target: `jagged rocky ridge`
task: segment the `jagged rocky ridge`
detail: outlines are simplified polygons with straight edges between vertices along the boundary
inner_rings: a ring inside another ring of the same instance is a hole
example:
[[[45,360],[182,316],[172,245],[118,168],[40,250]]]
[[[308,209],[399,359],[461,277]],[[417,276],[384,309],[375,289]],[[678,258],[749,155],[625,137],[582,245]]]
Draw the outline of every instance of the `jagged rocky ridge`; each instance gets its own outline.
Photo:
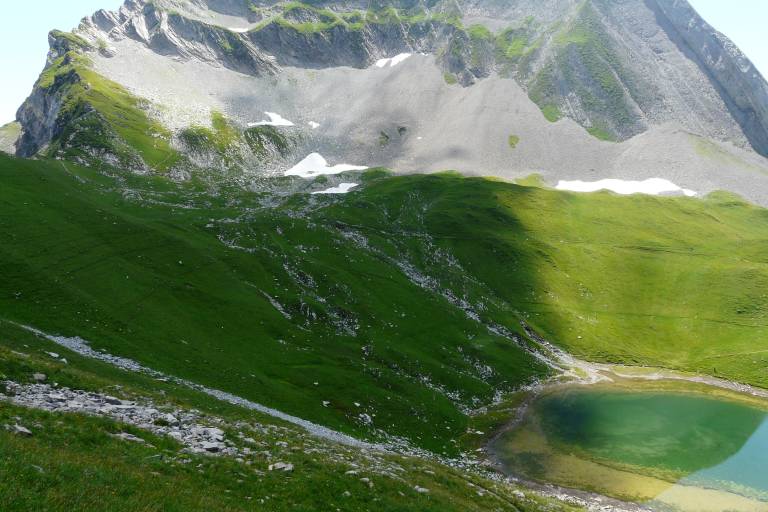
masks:
[[[83,21],[73,34],[52,31],[48,68],[17,116],[24,129],[16,150],[22,157],[43,154],[110,163],[130,169],[171,171],[184,178],[194,167],[227,170],[287,168],[317,148],[337,159],[409,170],[452,169],[505,176],[542,172],[545,178],[575,176],[645,178],[651,167],[673,168],[690,188],[703,191],[723,188],[747,195],[754,183],[740,189],[715,174],[753,173],[768,166],[750,150],[768,155],[768,86],[749,60],[726,38],[707,25],[684,0],[568,0],[495,2],[488,0],[365,3],[320,1],[311,3],[202,0],[127,1],[118,12],[100,11]],[[146,138],[129,132],[132,128],[88,97],[72,101],[72,89],[85,81],[87,90],[106,89],[105,95],[124,95]],[[257,114],[269,109],[289,114],[303,126],[259,136],[261,144],[251,145],[244,131]],[[378,71],[374,62],[403,53],[415,55],[407,62]],[[524,142],[511,151],[506,142],[510,135]],[[228,124],[216,127],[211,116],[221,113]],[[323,129],[314,131],[305,125],[316,117]],[[84,69],[105,80],[96,87]],[[596,139],[628,142],[607,147]],[[474,123],[460,124],[454,119],[471,117]],[[656,147],[658,139],[668,141],[665,148]]]

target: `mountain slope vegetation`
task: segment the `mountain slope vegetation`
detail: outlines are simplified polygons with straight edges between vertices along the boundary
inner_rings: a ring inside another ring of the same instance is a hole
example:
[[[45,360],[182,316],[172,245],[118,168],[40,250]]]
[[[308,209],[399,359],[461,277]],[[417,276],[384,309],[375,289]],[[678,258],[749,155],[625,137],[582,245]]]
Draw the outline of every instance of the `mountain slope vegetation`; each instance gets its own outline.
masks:
[[[131,402],[152,399],[155,406],[195,411],[208,425],[222,425],[228,438],[242,447],[254,448],[242,458],[190,453],[174,439],[112,419],[87,414],[51,412],[0,402],[0,445],[0,500],[4,511],[48,510],[52,511],[89,510],[204,511],[295,510],[310,511],[331,509],[346,511],[371,510],[390,511],[472,511],[493,510],[516,512],[574,511],[578,508],[488,479],[480,473],[462,471],[427,459],[371,452],[316,439],[300,429],[270,417],[216,400],[188,389],[86,358],[4,321],[0,323],[0,393],[7,393],[6,381],[40,388],[40,374],[46,376],[51,398],[69,388]],[[292,471],[273,471],[268,468],[279,461],[292,464]],[[17,435],[12,429],[19,424],[28,429],[29,435]],[[119,438],[130,434],[129,440]]]
[[[86,339],[97,349],[130,358],[156,370],[211,386],[358,436],[382,440],[400,437],[437,453],[455,455],[468,425],[468,413],[552,372],[523,326],[586,359],[697,371],[764,386],[765,280],[766,211],[721,194],[704,200],[686,198],[618,197],[607,193],[580,195],[450,174],[394,177],[381,170],[367,171],[362,189],[338,198],[220,188],[214,191],[193,182],[178,184],[159,178],[105,174],[61,162],[39,162],[2,158],[2,238],[2,317],[53,334]]]

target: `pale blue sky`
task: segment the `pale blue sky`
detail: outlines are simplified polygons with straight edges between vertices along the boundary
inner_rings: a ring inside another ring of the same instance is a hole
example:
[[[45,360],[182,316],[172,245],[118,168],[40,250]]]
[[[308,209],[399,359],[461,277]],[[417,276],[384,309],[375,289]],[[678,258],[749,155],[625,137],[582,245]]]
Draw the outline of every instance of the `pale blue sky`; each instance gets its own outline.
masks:
[[[0,84],[0,125],[13,120],[18,107],[29,93],[44,64],[47,51],[47,32],[52,29],[69,30],[76,26],[81,18],[101,8],[116,9],[123,0],[21,0],[10,2],[3,6],[3,14],[0,18],[0,57],[4,71]],[[689,0],[708,22],[731,38],[755,63],[764,76],[768,76],[768,39],[766,25],[768,18],[768,0]]]

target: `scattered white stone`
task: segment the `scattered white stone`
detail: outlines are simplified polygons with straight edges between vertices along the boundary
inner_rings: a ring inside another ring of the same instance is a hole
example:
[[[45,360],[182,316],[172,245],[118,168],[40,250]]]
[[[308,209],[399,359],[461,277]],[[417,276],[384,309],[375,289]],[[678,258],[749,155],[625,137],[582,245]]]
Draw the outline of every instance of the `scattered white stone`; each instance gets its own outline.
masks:
[[[123,432],[116,434],[111,434],[112,437],[120,439],[125,441],[132,442],[140,444],[145,444],[145,440],[129,433]]]
[[[248,127],[265,126],[278,126],[287,127],[294,126],[294,123],[282,117],[280,114],[271,112],[264,112],[269,118],[269,120],[263,120],[259,122],[252,123],[248,123]]]
[[[418,486],[415,486],[414,489],[417,493],[423,494],[427,494],[430,492],[429,489]]]
[[[12,402],[18,405],[54,412],[74,412],[109,417],[117,421],[131,425],[161,436],[167,435],[185,446],[188,451],[196,453],[234,456],[244,454],[246,450],[239,450],[227,444],[223,430],[201,424],[202,418],[198,412],[175,409],[171,412],[160,412],[159,407],[148,401],[140,403],[130,402],[107,395],[65,388],[56,389],[46,384],[22,385],[9,381],[3,383],[9,391],[9,396],[0,395],[0,399]],[[123,432],[112,436],[127,441],[146,444],[141,438],[128,433]],[[26,435],[23,430],[16,430],[12,427],[7,427],[11,431],[15,431],[21,435]],[[163,409],[168,410],[167,404]]]
[[[593,192],[601,190],[609,190],[619,194],[626,195],[635,194],[658,195],[668,193],[681,193],[688,197],[692,197],[698,195],[695,191],[682,188],[668,180],[659,178],[652,178],[642,181],[636,181],[616,179],[607,179],[591,182],[586,182],[579,180],[572,181],[560,180],[555,189],[579,192]]]
[[[202,443],[201,448],[205,451],[211,453],[217,453],[221,451],[223,447],[221,443],[217,442],[206,442]]]
[[[20,425],[17,424],[12,427],[12,432],[18,435],[26,437],[30,437],[32,436],[32,432],[26,428]]]
[[[206,387],[190,381],[167,375],[142,365],[133,360],[94,350],[87,341],[79,337],[71,338],[51,335],[29,326],[18,324],[22,328],[86,357],[108,363],[125,370],[144,374],[165,382],[169,381],[206,394],[218,400],[266,414],[301,427],[312,435],[349,446],[380,450],[388,449],[385,445],[366,442],[317,424],[223,391]],[[25,389],[35,396],[19,398],[18,390],[22,387],[10,382],[17,394],[11,398],[0,395],[0,399],[10,400],[22,405],[53,410],[48,407],[39,407],[41,400],[39,395],[48,396],[51,392],[51,386],[35,385]],[[74,410],[78,412],[90,412],[94,414],[103,414],[103,402],[97,401],[89,403],[89,411]],[[200,440],[193,437],[185,438],[184,444],[194,451]],[[148,429],[159,435],[166,435],[168,428],[155,426]],[[120,421],[133,424],[133,419],[110,414]],[[85,392],[73,392],[64,388],[58,391],[86,395],[85,401],[92,401]],[[134,406],[109,406],[114,409],[129,408]],[[136,419],[142,426],[145,422],[143,418]],[[43,388],[43,392],[28,388]],[[184,418],[185,423],[193,420]],[[226,450],[234,450],[229,446]],[[176,411],[177,418],[180,411]]]
[[[291,472],[294,468],[293,464],[281,462],[274,463],[268,466],[269,471],[276,471]]]
[[[297,176],[305,178],[310,178],[322,175],[334,175],[349,171],[359,171],[368,169],[368,166],[359,166],[347,164],[338,164],[330,167],[328,163],[319,153],[312,153],[284,174],[287,176]]]
[[[46,354],[55,359],[59,359],[60,355],[58,353],[52,352],[46,352]]]
[[[330,402],[328,401],[323,401],[322,403],[324,407],[328,407],[330,404]]]
[[[338,186],[329,188],[321,191],[317,191],[312,193],[313,195],[324,194],[346,194],[352,189],[359,185],[355,183],[345,183],[338,184]]]
[[[47,376],[44,374],[40,373],[37,373],[33,374],[33,380],[35,380],[37,382],[44,382],[47,380]]]
[[[392,58],[388,58],[380,59],[376,61],[375,66],[379,68],[389,67],[393,67],[411,57],[413,55],[410,53],[401,53]]]

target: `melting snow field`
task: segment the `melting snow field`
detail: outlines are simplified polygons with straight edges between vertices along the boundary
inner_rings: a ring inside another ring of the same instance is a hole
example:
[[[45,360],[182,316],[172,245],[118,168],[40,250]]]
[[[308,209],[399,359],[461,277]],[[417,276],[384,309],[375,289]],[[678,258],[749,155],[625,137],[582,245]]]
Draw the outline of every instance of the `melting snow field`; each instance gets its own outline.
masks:
[[[378,60],[375,64],[377,68],[393,67],[402,62],[413,55],[409,53],[402,53],[390,58],[386,58]]]
[[[632,181],[616,179],[607,179],[591,182],[586,182],[578,180],[572,181],[568,181],[560,180],[555,189],[579,192],[593,192],[601,190],[609,190],[622,195],[636,194],[659,195],[665,193],[682,193],[686,196],[691,197],[698,195],[695,191],[682,188],[671,182],[665,179],[657,178],[652,178],[642,181]]]
[[[264,112],[269,118],[269,120],[263,120],[259,122],[253,123],[248,123],[248,127],[263,126],[284,126],[282,127],[294,126],[294,123],[284,118],[279,114],[271,112]]]
[[[327,161],[318,153],[312,153],[292,168],[285,173],[285,176],[297,176],[305,178],[309,178],[321,175],[333,175],[348,171],[359,171],[368,169],[368,166],[358,166],[346,164],[338,164],[333,166],[329,166]]]
[[[346,194],[352,189],[359,185],[355,183],[345,183],[338,184],[338,186],[326,189],[326,190],[311,193],[314,195],[321,194]]]

